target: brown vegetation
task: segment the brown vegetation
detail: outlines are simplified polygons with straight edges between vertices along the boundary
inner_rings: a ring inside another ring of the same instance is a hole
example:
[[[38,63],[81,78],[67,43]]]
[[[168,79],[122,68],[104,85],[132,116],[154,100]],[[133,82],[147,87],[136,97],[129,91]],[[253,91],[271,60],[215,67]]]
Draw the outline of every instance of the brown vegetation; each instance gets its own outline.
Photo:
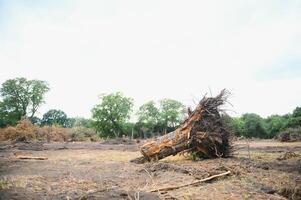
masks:
[[[301,141],[301,127],[297,127],[299,128],[289,128],[281,132],[280,133],[277,137],[277,139],[281,141],[282,142],[290,142]]]
[[[18,142],[23,141],[23,142],[27,141],[39,141],[48,142],[52,141],[54,142],[77,141],[95,141],[100,140],[96,134],[93,130],[82,127],[69,128],[65,128],[54,126],[45,126],[41,127],[36,125],[33,125],[30,121],[25,119],[20,121],[15,127],[10,126],[5,128],[0,129],[0,141],[14,141]]]

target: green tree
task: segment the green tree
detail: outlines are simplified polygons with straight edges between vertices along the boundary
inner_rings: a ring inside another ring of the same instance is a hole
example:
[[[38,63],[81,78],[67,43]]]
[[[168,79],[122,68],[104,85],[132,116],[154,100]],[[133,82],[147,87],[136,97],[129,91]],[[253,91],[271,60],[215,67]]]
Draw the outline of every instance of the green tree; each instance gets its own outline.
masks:
[[[288,115],[287,128],[294,128],[301,127],[301,107],[296,107],[293,112],[293,114],[290,114]]]
[[[2,97],[1,113],[5,113],[6,118],[9,123],[13,124],[20,120],[23,117],[33,118],[36,112],[41,105],[44,101],[44,95],[49,89],[48,85],[46,82],[38,80],[28,80],[24,78],[17,78],[13,79],[10,79],[4,82],[0,89],[0,93]]]
[[[154,101],[150,101],[146,103],[139,107],[137,114],[138,118],[138,122],[145,125],[152,133],[157,125],[158,125],[159,121],[160,114],[159,110],[156,106]]]
[[[70,127],[79,127],[92,128],[92,123],[94,122],[90,119],[88,119],[81,117],[74,117],[76,118],[71,118],[67,119],[69,120]]]
[[[296,107],[293,112],[293,117],[301,117],[301,107]]]
[[[129,120],[133,105],[133,99],[126,97],[124,97],[122,93],[118,92],[107,95],[102,94],[100,97],[100,103],[95,106],[92,110],[92,118],[94,121],[94,127],[101,137],[110,137],[115,136],[116,138],[126,134],[125,129],[125,125]]]
[[[244,121],[244,126],[243,135],[247,137],[268,138],[267,132],[265,128],[264,121],[259,115],[252,113],[247,113],[242,116],[242,120]]]
[[[185,106],[181,103],[175,100],[169,99],[164,99],[160,101],[160,121],[163,127],[165,133],[169,128],[173,129],[177,126],[183,121],[185,114]]]
[[[285,118],[279,115],[274,115],[270,116],[265,119],[266,123],[267,133],[269,138],[271,138],[275,136],[286,127],[287,121]]]
[[[37,117],[32,117],[30,120],[32,124],[40,126],[42,122],[42,119],[41,119]]]
[[[66,113],[61,110],[52,109],[48,111],[43,115],[42,121],[42,125],[58,125],[64,127],[68,127],[68,122],[69,124],[68,118]]]
[[[18,113],[15,111],[10,111],[10,110],[5,103],[0,101],[0,127],[2,128],[7,126],[8,125],[16,125],[19,120],[19,113]]]
[[[244,127],[244,121],[239,117],[232,117],[226,114],[223,114],[222,117],[223,123],[224,123],[226,128],[237,136],[241,136],[243,135]]]
[[[245,122],[241,119],[243,118],[238,117],[234,117],[233,119],[232,117],[232,123],[233,131],[235,134],[235,135],[239,136],[243,136],[244,132],[244,130]]]

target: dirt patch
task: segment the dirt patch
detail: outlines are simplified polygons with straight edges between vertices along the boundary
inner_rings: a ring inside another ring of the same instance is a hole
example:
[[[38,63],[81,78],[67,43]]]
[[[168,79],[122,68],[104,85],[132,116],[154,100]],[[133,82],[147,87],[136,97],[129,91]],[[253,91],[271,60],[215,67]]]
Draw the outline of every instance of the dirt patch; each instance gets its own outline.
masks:
[[[268,162],[257,162],[252,166],[266,170],[275,170],[282,171],[290,173],[298,172],[297,173],[301,174],[301,160],[295,160],[293,161],[288,161],[290,162],[285,161],[279,162],[280,161]]]
[[[56,150],[67,150],[65,149],[74,150],[84,149],[99,150],[111,150],[130,151],[135,151],[139,150],[137,144],[120,144],[116,145],[110,144],[105,144],[102,142],[63,142],[65,143],[57,142],[48,143],[42,142],[17,142],[9,143],[5,142],[7,143],[0,143],[0,151],[7,151],[20,150],[41,151],[47,150],[51,151]]]
[[[146,171],[149,173],[154,176],[158,176],[160,174],[173,172],[174,173],[178,173],[193,177],[196,179],[201,179],[206,178],[210,176],[220,174],[222,173],[230,170],[235,173],[235,172],[234,168],[233,171],[230,167],[224,166],[220,166],[218,165],[214,167],[207,168],[207,169],[191,165],[183,165],[175,164],[164,162],[160,162],[156,163],[148,163],[144,165],[144,167],[140,172]]]
[[[60,150],[64,149],[75,150],[83,149],[84,150],[88,149],[95,150],[110,150],[129,151],[137,151],[138,149],[137,145],[135,144],[120,144],[116,145],[110,144],[105,144],[101,142],[92,142],[94,143],[86,142],[70,142],[65,143],[46,143],[45,142],[44,147],[50,150]]]
[[[160,200],[160,199],[156,194],[140,191],[137,192],[133,191],[115,190],[117,189],[113,190],[103,190],[92,192],[83,196],[78,199],[81,200],[91,200],[108,199],[117,200],[124,199],[128,200],[129,199],[134,199],[153,200]]]
[[[10,144],[6,143],[0,144],[0,199],[111,199],[137,199],[138,193],[140,199],[258,199],[282,199],[298,197],[299,192],[298,185],[300,174],[300,161],[298,157],[294,157],[283,160],[276,159],[280,155],[284,155],[285,151],[280,154],[272,151],[267,153],[256,149],[257,147],[262,149],[266,147],[277,150],[277,144],[265,141],[260,144],[252,143],[254,150],[250,150],[251,160],[246,156],[245,151],[240,151],[239,157],[211,159],[204,160],[196,162],[179,155],[167,158],[156,163],[136,164],[128,162],[132,159],[140,155],[137,145],[127,144],[105,144],[98,142],[91,142],[42,143],[43,150],[36,150],[39,148],[32,148],[29,143]],[[200,184],[181,188],[166,192],[149,192],[160,188],[183,185],[230,170],[231,176]],[[47,160],[19,160],[16,155],[29,155],[35,157],[47,157]],[[289,146],[282,146],[283,148],[294,147],[290,142]],[[295,151],[298,156],[301,152]],[[257,159],[260,155],[262,159]]]
[[[191,169],[184,167],[186,166],[181,166],[169,163],[160,162],[158,163],[148,163],[146,164],[144,169],[145,169],[150,172],[164,172],[169,171],[177,172],[185,174],[192,174],[193,170],[195,170],[195,168],[189,168]]]
[[[130,145],[134,145],[138,143],[137,140],[133,140],[126,138],[118,138],[116,139],[109,139],[102,142],[102,144],[107,144],[114,145],[119,144]]]
[[[40,194],[34,193],[33,193],[23,188],[11,188],[9,189],[4,189],[0,190],[0,200],[5,200],[9,199],[14,200],[21,200],[19,199],[27,200],[38,199],[42,199],[42,196]]]
[[[24,143],[16,143],[15,142],[14,147],[20,150],[26,150],[41,151],[46,150],[48,149],[44,146],[44,142],[26,142]]]

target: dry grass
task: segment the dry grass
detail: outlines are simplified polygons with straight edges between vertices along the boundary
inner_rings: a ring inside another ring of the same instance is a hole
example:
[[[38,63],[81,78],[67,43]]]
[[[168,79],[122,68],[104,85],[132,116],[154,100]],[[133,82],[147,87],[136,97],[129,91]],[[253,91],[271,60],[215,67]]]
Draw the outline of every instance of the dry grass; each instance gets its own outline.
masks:
[[[12,188],[27,188],[29,184],[31,184],[38,185],[39,181],[42,177],[38,176],[34,176],[33,175],[29,176],[7,176],[1,177],[0,182],[0,190]]]
[[[61,142],[66,141],[69,137],[70,133],[69,135],[68,129],[52,126],[47,126],[41,127],[34,125],[28,120],[24,119],[26,120],[21,120],[17,125],[16,127],[12,127],[10,126],[6,128],[0,129],[0,135],[2,135],[2,139],[3,141],[7,140],[14,141],[31,141],[35,140],[40,141],[54,141]]]
[[[41,127],[36,125],[33,125],[30,121],[25,119],[20,121],[15,127],[10,126],[5,128],[0,129],[0,141],[32,141],[63,142],[68,140],[75,141],[99,141],[100,139],[95,132],[91,129],[86,128],[82,127],[69,128],[65,128],[54,126],[45,126]]]
[[[277,160],[275,159],[282,155],[283,154],[279,152],[275,153],[273,153],[258,151],[253,151],[249,153],[248,151],[239,151],[241,152],[237,153],[236,157],[240,158],[244,158],[248,159],[250,155],[250,159],[253,160],[259,160],[270,161]]]
[[[262,140],[256,139],[258,140],[249,140],[237,141],[236,140],[235,145],[240,146],[245,146],[250,145],[250,148],[258,148],[279,147],[290,147],[301,146],[301,142],[280,142],[272,139],[266,140]]]

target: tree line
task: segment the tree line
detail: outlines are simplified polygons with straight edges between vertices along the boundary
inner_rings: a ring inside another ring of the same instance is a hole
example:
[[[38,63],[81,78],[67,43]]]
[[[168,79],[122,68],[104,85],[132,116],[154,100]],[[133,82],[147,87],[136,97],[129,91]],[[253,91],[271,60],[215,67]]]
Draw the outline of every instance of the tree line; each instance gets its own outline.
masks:
[[[164,134],[177,128],[187,115],[185,107],[181,102],[171,99],[163,99],[156,102],[151,100],[140,106],[136,112],[133,112],[134,101],[131,97],[126,97],[120,92],[108,94],[102,94],[99,98],[99,102],[91,109],[92,119],[78,118],[69,118],[64,111],[56,109],[52,109],[48,111],[39,119],[36,115],[37,111],[44,102],[44,96],[50,89],[47,82],[39,80],[28,80],[25,78],[16,78],[5,81],[0,88],[1,101],[0,99],[0,127],[13,126],[17,124],[22,118],[27,118],[34,124],[41,126],[48,125],[54,125],[69,128],[76,126],[80,126],[94,129],[100,137],[115,137],[130,136],[142,138],[151,137]],[[301,124],[301,107],[297,107],[291,114],[281,115],[273,115],[266,118],[263,118],[256,114],[252,113],[248,113],[244,114],[240,117],[234,117],[224,114],[222,117],[223,121],[232,132],[237,136],[266,138],[272,138],[281,132],[289,128],[300,128]],[[135,121],[132,117],[135,116]]]
[[[273,138],[281,133],[286,131],[291,132],[297,132],[301,137],[301,107],[297,107],[292,111],[294,112],[283,115],[272,115],[264,118],[254,113],[248,113],[244,114],[240,117],[232,117],[225,115],[224,118],[230,130],[234,132],[236,136],[243,136],[249,138],[253,137],[258,138]]]

